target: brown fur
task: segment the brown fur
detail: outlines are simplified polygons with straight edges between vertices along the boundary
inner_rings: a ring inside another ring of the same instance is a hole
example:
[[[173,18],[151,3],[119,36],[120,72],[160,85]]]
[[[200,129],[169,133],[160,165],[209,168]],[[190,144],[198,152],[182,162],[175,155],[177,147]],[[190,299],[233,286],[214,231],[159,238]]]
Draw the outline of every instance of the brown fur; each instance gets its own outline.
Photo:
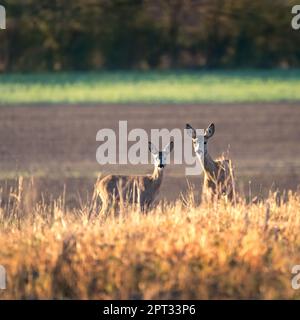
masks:
[[[137,204],[142,211],[147,210],[154,201],[159,191],[163,177],[163,169],[155,168],[153,174],[144,176],[126,176],[108,175],[96,183],[96,192],[102,202],[101,214],[107,215],[109,210],[112,209],[116,210],[120,204]]]
[[[128,204],[131,205],[137,205],[140,210],[144,212],[152,205],[159,191],[163,177],[163,173],[166,163],[166,157],[173,149],[174,144],[172,140],[164,149],[163,151],[158,151],[153,144],[149,141],[149,150],[154,159],[154,170],[151,175],[139,176],[126,176],[110,175],[98,180],[95,187],[95,191],[96,197],[101,197],[102,205],[101,214],[107,215],[110,210],[117,211],[117,207],[121,207]]]
[[[202,163],[204,174],[204,178],[202,195],[203,195],[202,199],[205,201],[211,201],[215,199],[220,199],[221,197],[225,197],[225,199],[230,201],[234,200],[235,196],[234,178],[233,173],[232,167],[231,160],[222,157],[215,160],[212,159],[208,152],[207,147],[208,140],[214,135],[215,129],[214,124],[210,124],[205,131],[204,136],[204,165]],[[202,159],[200,155],[199,147],[200,141],[197,136],[196,130],[191,126],[187,123],[186,129],[190,130],[190,136],[192,137],[194,149],[200,161],[201,163]],[[197,153],[198,149],[199,153]]]
[[[204,201],[211,201],[215,199],[219,199],[223,197],[227,200],[232,201],[234,196],[234,181],[233,177],[231,160],[223,158],[219,158],[215,160],[212,159],[208,153],[204,157],[204,175],[203,190],[202,192]]]

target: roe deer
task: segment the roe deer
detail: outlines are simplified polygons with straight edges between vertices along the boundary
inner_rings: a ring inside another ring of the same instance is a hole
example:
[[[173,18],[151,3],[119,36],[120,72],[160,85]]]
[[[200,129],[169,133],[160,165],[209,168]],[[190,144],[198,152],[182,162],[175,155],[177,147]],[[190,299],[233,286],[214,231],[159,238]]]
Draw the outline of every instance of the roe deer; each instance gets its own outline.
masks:
[[[207,128],[204,133],[204,136],[197,136],[196,130],[190,125],[186,123],[186,127],[188,135],[192,137],[194,150],[199,160],[202,165],[204,172],[204,178],[202,196],[203,200],[210,201],[223,197],[227,200],[232,201],[235,196],[234,178],[233,175],[231,160],[221,157],[213,160],[209,154],[207,148],[207,143],[210,138],[214,135],[215,131],[215,126],[212,122]],[[204,139],[204,154],[202,154],[201,146],[201,142],[203,143]]]
[[[154,145],[150,142],[148,144],[150,153],[152,154],[154,161],[154,170],[152,174],[141,176],[131,176],[109,175],[97,181],[95,188],[96,197],[100,197],[102,204],[101,215],[107,215],[111,207],[118,206],[123,201],[130,204],[137,204],[142,212],[146,211],[154,201],[159,191],[163,177],[163,172],[165,167],[168,154],[173,150],[174,142],[172,141],[162,151],[158,151]]]

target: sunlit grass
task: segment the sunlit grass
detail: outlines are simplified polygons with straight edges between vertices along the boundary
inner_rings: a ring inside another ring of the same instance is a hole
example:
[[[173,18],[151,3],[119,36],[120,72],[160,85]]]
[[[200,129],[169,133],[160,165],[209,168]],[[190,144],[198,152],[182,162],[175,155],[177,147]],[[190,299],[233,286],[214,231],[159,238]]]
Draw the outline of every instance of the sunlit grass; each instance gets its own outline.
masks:
[[[0,264],[5,266],[7,273],[7,289],[0,291],[0,298],[26,298],[137,299],[180,299],[249,298],[256,299],[299,298],[299,292],[291,287],[291,267],[300,263],[300,220],[299,216],[300,206],[299,195],[291,193],[279,200],[271,194],[266,201],[256,204],[246,204],[242,199],[236,206],[222,202],[197,206],[190,195],[185,201],[178,199],[176,204],[158,206],[146,215],[142,215],[137,211],[124,207],[118,217],[109,217],[105,220],[95,215],[89,220],[89,204],[81,209],[65,210],[63,196],[61,200],[48,206],[41,204],[34,207],[28,207],[22,188],[18,189],[11,196],[10,204],[0,208]]]
[[[168,72],[112,72],[90,73],[71,73],[36,75],[0,75],[0,104],[47,103],[169,103],[240,102],[265,102],[300,101],[300,71],[296,70],[276,71],[244,71]]]

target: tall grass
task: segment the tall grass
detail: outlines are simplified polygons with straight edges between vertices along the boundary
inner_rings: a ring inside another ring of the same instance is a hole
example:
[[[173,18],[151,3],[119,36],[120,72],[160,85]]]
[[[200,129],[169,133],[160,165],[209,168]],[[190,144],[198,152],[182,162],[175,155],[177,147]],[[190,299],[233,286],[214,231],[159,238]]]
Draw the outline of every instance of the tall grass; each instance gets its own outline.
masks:
[[[201,103],[212,102],[219,103],[260,102],[300,101],[300,71],[296,70],[271,70],[269,71],[216,71],[194,72],[109,72],[91,73],[68,73],[29,75],[14,74],[10,75],[0,75],[0,104],[47,103],[156,103]]]
[[[29,208],[24,206],[22,180],[17,190],[11,190],[10,199],[0,210],[0,264],[4,265],[7,271],[7,289],[0,291],[0,298],[5,299],[65,298],[96,299],[161,299],[171,298],[180,299],[253,298],[257,299],[300,298],[300,293],[291,287],[291,269],[293,265],[300,264],[300,195],[291,192],[280,202],[278,194],[271,194],[267,200],[248,204],[242,199],[233,205],[220,201],[197,205],[192,194],[188,194],[182,199],[173,204],[160,204],[146,215],[141,215],[139,212],[126,207],[118,217],[111,216],[104,220],[95,215],[89,220],[91,204],[84,205],[79,209],[69,210],[64,207],[64,194],[59,201],[48,204],[39,203]]]

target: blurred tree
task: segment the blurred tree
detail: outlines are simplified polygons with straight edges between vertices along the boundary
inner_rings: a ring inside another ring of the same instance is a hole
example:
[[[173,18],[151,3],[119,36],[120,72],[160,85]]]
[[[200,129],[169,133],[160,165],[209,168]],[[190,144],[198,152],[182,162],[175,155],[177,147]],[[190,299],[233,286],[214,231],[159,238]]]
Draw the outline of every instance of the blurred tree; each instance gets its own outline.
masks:
[[[7,30],[0,30],[0,72],[10,72],[76,70],[119,69],[180,68],[201,68],[300,67],[300,32],[292,29],[290,24],[292,18],[291,9],[297,0],[116,0],[54,0],[50,1],[42,0],[7,0],[1,2],[7,9]]]

